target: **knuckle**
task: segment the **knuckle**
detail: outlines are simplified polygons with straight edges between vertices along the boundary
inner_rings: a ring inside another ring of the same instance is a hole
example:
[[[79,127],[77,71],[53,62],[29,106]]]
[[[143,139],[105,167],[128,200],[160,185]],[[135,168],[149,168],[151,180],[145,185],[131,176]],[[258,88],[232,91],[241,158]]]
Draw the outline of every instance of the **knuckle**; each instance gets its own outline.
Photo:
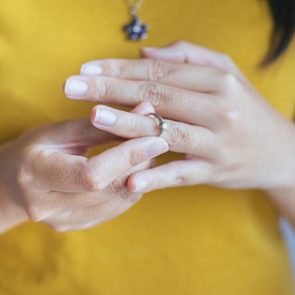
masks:
[[[223,124],[227,124],[227,126],[231,124],[235,124],[239,116],[237,109],[227,104],[219,104],[219,107],[215,109],[215,114],[214,114],[218,121]]]
[[[107,83],[109,82],[105,79],[101,77],[96,77],[94,78],[93,78],[95,83],[94,92],[94,97],[98,97],[101,99],[105,99],[107,98],[112,97],[113,90],[112,87],[112,83]]]
[[[170,124],[169,129],[168,127],[169,132],[168,139],[169,145],[173,146],[184,145],[190,145],[192,142],[192,135],[184,128],[180,126],[180,123],[176,124]]]
[[[31,178],[30,172],[29,174],[25,166],[21,166],[18,170],[16,174],[16,181],[19,186],[22,187],[26,186],[26,185],[29,181]]]
[[[87,163],[88,162],[83,162],[82,166],[80,170],[81,171],[79,176],[86,191],[91,192],[95,192],[103,189],[105,186],[103,183],[102,179],[96,174],[94,174],[92,170]]]
[[[180,170],[177,164],[178,163],[174,163],[174,165],[171,165],[171,170],[175,171],[176,173],[174,179],[173,178],[174,186],[190,185],[194,184],[194,176],[189,174],[181,173],[176,172]]]
[[[131,118],[128,118],[127,130],[128,134],[133,135],[137,136],[136,135],[138,134],[138,130],[142,129],[141,128],[140,124],[138,120],[133,118],[134,117],[129,117]]]
[[[148,70],[149,79],[153,81],[157,81],[168,76],[169,72],[168,65],[165,61],[159,60],[151,60]]]
[[[176,185],[181,186],[179,185],[184,186],[182,185],[186,186],[187,186],[195,184],[196,181],[193,181],[192,177],[187,175],[181,175],[177,176],[175,181],[176,183]]]
[[[137,165],[141,163],[146,160],[146,158],[145,154],[142,150],[136,149],[135,149],[131,151],[130,150],[128,158],[130,167],[136,166]]]
[[[118,63],[118,61],[114,59],[110,59],[108,62],[108,68],[109,74],[113,77],[119,77],[124,73],[126,68],[122,65]]]
[[[223,72],[221,75],[222,87],[222,89],[226,91],[231,90],[236,88],[238,84],[238,78],[234,75],[231,73],[227,72]]]
[[[208,169],[204,167],[201,168],[203,169],[199,169],[199,172],[192,175],[182,175],[178,176],[176,180],[178,183],[178,185],[182,185],[189,186],[201,184],[209,184],[210,176]]]
[[[154,106],[158,106],[166,104],[171,103],[173,96],[173,95],[172,91],[167,90],[170,88],[158,85],[154,83],[145,83],[140,86],[139,87],[139,91],[138,95],[140,102],[147,101],[151,102]]]
[[[35,206],[28,206],[27,209],[27,214],[30,220],[36,222],[42,221],[44,219],[44,215],[40,209],[41,208],[39,208]]]
[[[120,177],[116,179],[112,182],[111,187],[111,189],[112,193],[119,194],[126,193],[124,192],[128,191],[125,185],[126,185],[126,176],[125,178],[121,177]]]
[[[55,153],[56,152],[51,152],[45,149],[41,150],[40,150],[36,152],[34,156],[34,160],[32,161],[33,165],[39,165],[41,163],[45,162],[48,158],[51,155]]]

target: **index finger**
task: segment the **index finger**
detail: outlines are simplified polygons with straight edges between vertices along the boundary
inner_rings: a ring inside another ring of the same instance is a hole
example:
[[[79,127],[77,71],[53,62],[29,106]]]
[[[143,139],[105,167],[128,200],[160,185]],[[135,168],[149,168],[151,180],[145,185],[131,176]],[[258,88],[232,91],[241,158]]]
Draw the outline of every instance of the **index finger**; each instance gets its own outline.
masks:
[[[62,152],[50,151],[45,150],[39,153],[32,166],[34,178],[34,186],[41,191],[82,192],[90,192],[100,190],[104,188],[129,169],[155,157],[169,150],[168,144],[161,137],[147,137],[128,140],[89,159],[85,157],[67,154]]]
[[[128,80],[149,81],[157,81],[163,84],[200,92],[211,92],[216,91],[220,81],[219,77],[222,70],[207,66],[201,65],[193,65],[185,63],[180,63],[156,59],[141,59],[137,60],[119,59],[103,59],[93,61],[83,64],[80,71],[81,75],[94,76],[100,76],[100,75],[117,78]]]

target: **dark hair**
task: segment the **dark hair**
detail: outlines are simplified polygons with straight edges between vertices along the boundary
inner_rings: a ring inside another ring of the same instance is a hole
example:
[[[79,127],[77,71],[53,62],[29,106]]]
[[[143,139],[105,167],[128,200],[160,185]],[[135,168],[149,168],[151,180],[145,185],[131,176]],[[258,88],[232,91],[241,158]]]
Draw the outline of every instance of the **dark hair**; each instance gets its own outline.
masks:
[[[264,60],[263,59],[262,65],[266,65],[269,64],[275,60],[285,52],[292,39],[293,35],[295,31],[295,0],[268,0],[268,2],[273,20],[273,29],[270,42],[270,47],[268,52]]]

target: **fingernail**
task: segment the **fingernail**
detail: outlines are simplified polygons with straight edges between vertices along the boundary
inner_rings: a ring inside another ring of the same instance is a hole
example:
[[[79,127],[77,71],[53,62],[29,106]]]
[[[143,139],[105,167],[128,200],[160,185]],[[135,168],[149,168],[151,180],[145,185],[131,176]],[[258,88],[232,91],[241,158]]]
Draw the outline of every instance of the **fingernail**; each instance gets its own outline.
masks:
[[[96,108],[95,112],[94,123],[96,123],[109,126],[114,125],[114,124],[117,120],[117,118],[114,112],[105,109],[97,108]]]
[[[94,76],[97,75],[101,75],[103,71],[103,70],[99,65],[93,64],[84,64],[83,66],[82,64],[81,70],[81,74],[86,75]]]
[[[65,94],[66,94],[68,98],[79,98],[83,96],[87,91],[88,89],[88,85],[84,82],[80,80],[73,78],[71,78],[67,80],[65,84]]]
[[[148,145],[146,148],[146,154],[148,158],[152,158],[157,156],[168,151],[169,149],[169,147],[167,143],[164,139],[160,138],[156,138],[158,139],[154,140],[150,143]]]
[[[135,187],[134,188],[134,192],[144,192],[144,191],[147,186],[147,182],[143,179],[137,179],[135,183],[134,182]]]

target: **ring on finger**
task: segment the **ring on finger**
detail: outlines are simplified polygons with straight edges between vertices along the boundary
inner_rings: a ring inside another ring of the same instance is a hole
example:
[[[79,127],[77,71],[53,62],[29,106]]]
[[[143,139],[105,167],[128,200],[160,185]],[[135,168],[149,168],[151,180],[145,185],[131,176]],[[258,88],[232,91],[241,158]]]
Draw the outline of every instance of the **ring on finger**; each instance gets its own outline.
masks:
[[[158,136],[162,136],[161,135],[165,129],[165,131],[168,129],[168,125],[160,115],[156,113],[148,113],[146,116],[152,117],[156,119],[158,123],[159,128],[159,132]]]

